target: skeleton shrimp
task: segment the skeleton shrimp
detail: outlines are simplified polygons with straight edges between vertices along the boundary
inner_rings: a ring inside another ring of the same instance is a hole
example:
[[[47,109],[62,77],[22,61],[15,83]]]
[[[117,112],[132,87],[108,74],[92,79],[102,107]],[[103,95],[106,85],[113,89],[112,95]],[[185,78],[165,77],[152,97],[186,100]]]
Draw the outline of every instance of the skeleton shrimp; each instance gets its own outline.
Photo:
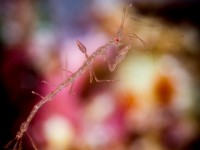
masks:
[[[105,82],[116,81],[114,80],[99,80],[96,76],[94,71],[92,68],[92,64],[97,56],[101,55],[105,55],[106,51],[108,51],[110,46],[114,46],[116,51],[118,55],[116,57],[114,61],[114,64],[108,64],[108,67],[111,72],[115,70],[116,66],[124,59],[129,49],[132,47],[131,42],[126,46],[120,50],[120,42],[122,41],[123,37],[123,31],[124,27],[128,14],[129,8],[133,6],[132,5],[124,7],[122,17],[121,24],[115,37],[105,44],[96,49],[90,56],[87,54],[87,50],[85,46],[79,41],[77,41],[77,45],[80,51],[84,54],[86,59],[85,61],[79,69],[66,79],[62,82],[51,92],[45,96],[44,97],[39,94],[35,92],[32,92],[33,94],[38,95],[41,99],[33,108],[25,121],[21,124],[20,129],[17,133],[14,139],[7,144],[4,148],[8,148],[12,145],[14,145],[12,149],[14,150],[18,150],[22,149],[22,140],[24,135],[27,131],[30,123],[37,112],[43,105],[52,100],[55,95],[64,88],[70,85],[70,84],[73,85],[73,82],[83,73],[87,70],[89,70],[90,76],[90,82],[92,82],[93,78],[97,81],[95,82],[100,82],[107,81]],[[31,137],[28,135],[29,139],[30,139],[34,149],[37,149]],[[141,38],[137,37],[135,37],[139,39]],[[14,144],[12,143],[15,142]]]

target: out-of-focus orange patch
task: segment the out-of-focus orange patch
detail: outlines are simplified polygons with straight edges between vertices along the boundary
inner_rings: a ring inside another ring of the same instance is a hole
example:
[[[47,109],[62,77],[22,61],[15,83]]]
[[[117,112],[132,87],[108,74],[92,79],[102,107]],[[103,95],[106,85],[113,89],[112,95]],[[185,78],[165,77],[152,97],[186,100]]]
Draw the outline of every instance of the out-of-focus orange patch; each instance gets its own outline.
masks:
[[[172,80],[170,80],[170,78],[166,76],[161,76],[157,81],[155,85],[154,91],[155,93],[157,102],[162,105],[167,105],[172,101],[174,94],[175,90],[173,86]]]
[[[126,110],[131,109],[137,107],[136,100],[136,98],[134,94],[132,93],[134,92],[126,92],[128,93],[121,94],[118,96],[119,100],[119,105],[122,106],[123,109]]]

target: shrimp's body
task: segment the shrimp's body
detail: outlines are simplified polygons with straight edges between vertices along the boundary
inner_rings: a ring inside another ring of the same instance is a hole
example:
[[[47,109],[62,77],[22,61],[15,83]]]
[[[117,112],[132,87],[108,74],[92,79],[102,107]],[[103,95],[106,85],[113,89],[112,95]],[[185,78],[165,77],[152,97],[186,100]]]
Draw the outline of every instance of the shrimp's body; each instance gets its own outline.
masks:
[[[15,139],[9,142],[5,147],[6,148],[7,148],[11,145],[13,141],[16,141],[12,149],[15,150],[21,149],[22,141],[22,139],[25,133],[28,129],[30,123],[37,112],[43,105],[52,100],[55,95],[64,88],[68,86],[73,83],[76,79],[88,69],[89,69],[90,73],[90,82],[92,82],[92,77],[94,77],[97,82],[101,82],[101,80],[98,80],[92,68],[92,64],[97,56],[101,55],[105,55],[105,52],[109,49],[108,47],[112,46],[116,47],[118,54],[115,60],[114,64],[108,64],[108,68],[112,71],[116,68],[117,64],[119,64],[124,58],[128,51],[131,47],[131,43],[120,50],[120,42],[123,39],[122,34],[125,22],[128,14],[128,9],[130,8],[124,7],[123,12],[121,24],[117,33],[115,37],[111,40],[102,46],[97,49],[89,56],[88,56],[86,48],[80,41],[77,41],[77,45],[80,50],[85,54],[86,60],[79,69],[75,72],[68,78],[61,82],[58,87],[57,87],[51,92],[45,96],[44,97],[40,96],[42,99],[34,106],[26,120],[21,124],[20,129],[17,133]],[[102,80],[105,81],[115,81],[113,80]],[[38,95],[40,95],[35,92],[33,92],[34,94]]]

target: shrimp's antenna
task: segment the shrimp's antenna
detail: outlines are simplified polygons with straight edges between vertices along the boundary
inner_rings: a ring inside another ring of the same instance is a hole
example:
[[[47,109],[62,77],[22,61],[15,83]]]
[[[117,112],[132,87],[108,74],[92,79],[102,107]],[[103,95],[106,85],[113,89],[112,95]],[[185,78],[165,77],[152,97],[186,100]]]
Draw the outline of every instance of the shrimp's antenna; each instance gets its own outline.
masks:
[[[131,3],[127,6],[126,4],[123,8],[122,16],[121,23],[121,24],[117,33],[117,36],[120,40],[122,38],[122,34],[125,23],[128,16],[129,9],[132,7],[132,3]]]

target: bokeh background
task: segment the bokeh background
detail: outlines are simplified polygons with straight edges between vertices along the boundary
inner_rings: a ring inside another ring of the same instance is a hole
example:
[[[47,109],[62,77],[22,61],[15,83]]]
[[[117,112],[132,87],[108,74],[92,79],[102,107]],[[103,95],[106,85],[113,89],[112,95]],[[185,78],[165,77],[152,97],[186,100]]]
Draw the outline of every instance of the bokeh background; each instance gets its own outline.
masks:
[[[93,64],[94,70],[99,79],[115,79],[120,81],[109,83],[89,83],[89,75],[87,71],[75,81],[72,93],[68,92],[70,88],[65,88],[50,102],[44,105],[38,112],[31,123],[28,132],[38,149],[43,150],[169,150],[193,150],[200,149],[200,108],[199,104],[200,96],[199,92],[200,88],[200,53],[199,44],[200,33],[199,0],[135,0],[129,14],[124,33],[126,43],[129,38],[128,33],[134,33],[146,42],[142,43],[137,39],[132,40],[133,46],[125,59],[112,74],[108,69],[107,64],[100,56]],[[0,5],[0,101],[1,106],[0,111],[0,143],[1,149],[7,143],[14,138],[21,124],[26,118],[33,107],[41,98],[30,92],[35,91],[43,95],[51,91],[71,74],[67,70],[75,72],[85,60],[84,56],[75,44],[78,39],[87,47],[89,55],[115,35],[120,24],[124,2],[119,0],[75,0],[1,0]],[[34,149],[26,133],[23,139],[23,149]]]

